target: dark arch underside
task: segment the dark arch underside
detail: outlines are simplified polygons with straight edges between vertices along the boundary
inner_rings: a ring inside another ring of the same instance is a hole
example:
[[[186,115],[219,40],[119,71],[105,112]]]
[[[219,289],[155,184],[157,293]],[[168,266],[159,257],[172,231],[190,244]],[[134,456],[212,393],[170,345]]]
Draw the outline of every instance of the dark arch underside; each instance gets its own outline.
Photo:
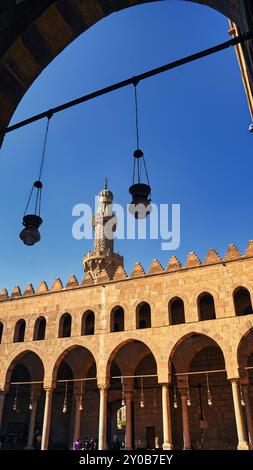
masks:
[[[29,87],[47,65],[67,46],[77,37],[95,23],[111,13],[133,6],[152,2],[150,0],[42,0],[35,2],[28,0],[2,0],[0,8],[0,129],[4,129],[8,124],[18,104]],[[253,7],[252,2],[239,0],[191,0],[192,2],[202,4],[213,8],[236,22],[242,32],[247,31],[253,24]],[[249,70],[251,65],[247,59],[247,50],[244,51]],[[154,1],[166,1],[164,0],[151,0]],[[247,43],[246,48],[251,46]]]

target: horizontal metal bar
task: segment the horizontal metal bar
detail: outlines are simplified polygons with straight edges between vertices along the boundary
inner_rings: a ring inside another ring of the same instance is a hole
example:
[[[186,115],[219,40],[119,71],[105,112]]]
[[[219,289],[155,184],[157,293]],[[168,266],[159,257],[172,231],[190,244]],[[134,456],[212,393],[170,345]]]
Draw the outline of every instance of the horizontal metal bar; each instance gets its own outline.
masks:
[[[177,373],[174,375],[178,376],[182,376],[195,375],[205,374],[216,373],[226,372],[226,369],[222,370],[210,370],[204,371],[188,372]]]
[[[0,134],[3,138],[4,135],[17,129],[47,117],[51,117],[52,115],[98,97],[130,85],[134,85],[143,80],[181,66],[208,56],[247,41],[253,39],[253,31],[248,32],[212,47],[190,55],[156,68],[150,70],[135,76],[88,94],[60,105],[38,114],[5,128],[0,130]]]
[[[121,376],[113,376],[109,378],[113,379],[117,379],[132,378],[144,378],[153,377],[157,377],[157,374],[151,374],[153,375],[146,374],[148,375],[137,375]]]
[[[26,385],[39,384],[43,384],[43,381],[31,381],[29,382],[11,382],[10,385]]]
[[[95,377],[93,378],[85,378],[69,379],[63,379],[57,380],[57,383],[75,382],[79,382],[90,381],[97,380],[97,378]]]

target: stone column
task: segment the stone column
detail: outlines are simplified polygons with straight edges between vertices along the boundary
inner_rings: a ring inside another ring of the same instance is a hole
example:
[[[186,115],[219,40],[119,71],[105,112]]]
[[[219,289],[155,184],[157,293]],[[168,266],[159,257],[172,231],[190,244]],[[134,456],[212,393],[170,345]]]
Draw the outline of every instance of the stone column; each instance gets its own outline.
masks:
[[[163,449],[166,450],[171,450],[173,447],[172,443],[171,422],[170,410],[169,395],[169,388],[167,382],[166,384],[162,384],[162,403],[163,425]]]
[[[43,426],[42,437],[41,446],[41,450],[48,450],[49,438],[50,431],[51,417],[52,397],[53,393],[53,389],[51,388],[45,388],[45,394],[46,392],[45,401],[44,411]]]
[[[248,432],[249,440],[249,446],[252,451],[253,449],[253,420],[251,406],[250,400],[249,393],[248,385],[243,385],[242,387],[243,397],[245,404],[245,408],[247,423]]]
[[[0,430],[1,430],[2,424],[3,415],[5,400],[5,393],[7,393],[3,390],[0,390]],[[0,432],[1,434],[1,431]]]
[[[132,449],[132,392],[125,392],[126,412],[126,422],[125,437],[125,441],[126,449]]]
[[[78,398],[76,395],[75,400],[75,413],[74,430],[74,439],[79,438],[80,438],[81,419],[81,410],[79,409],[80,399],[80,395]]]
[[[181,389],[180,392],[181,396],[182,410],[182,414],[183,432],[184,450],[191,450],[190,426],[189,421],[189,412],[187,404],[187,390],[185,389]]]
[[[26,449],[33,449],[33,445],[35,426],[36,418],[38,401],[38,397],[34,397],[32,405],[33,405],[30,416],[29,428],[27,444]]]
[[[244,425],[241,407],[239,390],[238,379],[231,379],[234,408],[236,423],[237,432],[238,438],[238,444],[237,449],[240,450],[248,450],[249,448],[246,438],[245,428]]]
[[[99,433],[98,446],[98,450],[106,450],[107,446],[107,388],[108,388],[106,384],[99,384],[98,387],[100,391],[100,397],[99,418]]]

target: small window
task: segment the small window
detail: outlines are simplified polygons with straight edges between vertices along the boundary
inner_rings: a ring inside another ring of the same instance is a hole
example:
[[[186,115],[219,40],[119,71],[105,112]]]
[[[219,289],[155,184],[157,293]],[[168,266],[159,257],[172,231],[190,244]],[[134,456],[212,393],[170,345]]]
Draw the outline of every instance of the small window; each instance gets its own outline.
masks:
[[[200,295],[198,299],[198,307],[199,319],[200,321],[211,320],[216,318],[215,308],[213,296],[209,293],[206,292],[201,294]]]
[[[111,311],[110,330],[111,332],[115,332],[124,331],[124,310],[122,307],[118,306]]]
[[[26,326],[26,323],[24,319],[20,319],[16,324],[14,333],[14,337],[13,342],[24,342]]]
[[[63,314],[60,320],[59,327],[59,338],[64,338],[72,336],[71,335],[71,334],[72,316],[68,313],[64,313],[66,314]]]
[[[234,300],[235,314],[237,316],[242,316],[247,315],[252,313],[252,305],[251,301],[250,292],[244,287],[238,287],[234,292],[233,296]]]
[[[151,326],[151,309],[149,304],[145,302],[143,302],[137,306],[136,313],[136,328],[139,329],[150,328]]]
[[[169,306],[169,324],[172,325],[176,325],[185,323],[184,303],[182,299],[178,297],[176,297],[170,301]]]
[[[82,321],[82,325],[81,334],[89,336],[90,335],[94,335],[95,329],[95,315],[93,311],[89,310],[83,314]]]
[[[46,320],[44,317],[40,317],[36,320],[34,328],[34,335],[33,339],[36,341],[37,340],[43,340],[45,339],[46,325]]]
[[[4,323],[0,322],[0,345],[2,343],[3,329],[3,324]]]

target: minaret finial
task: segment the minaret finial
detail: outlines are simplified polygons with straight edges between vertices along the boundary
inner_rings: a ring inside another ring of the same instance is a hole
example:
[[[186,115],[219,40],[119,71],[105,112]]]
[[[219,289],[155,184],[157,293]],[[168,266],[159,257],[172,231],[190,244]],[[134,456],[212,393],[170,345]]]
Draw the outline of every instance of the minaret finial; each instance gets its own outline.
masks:
[[[104,189],[108,189],[108,177],[105,177],[105,185]]]

